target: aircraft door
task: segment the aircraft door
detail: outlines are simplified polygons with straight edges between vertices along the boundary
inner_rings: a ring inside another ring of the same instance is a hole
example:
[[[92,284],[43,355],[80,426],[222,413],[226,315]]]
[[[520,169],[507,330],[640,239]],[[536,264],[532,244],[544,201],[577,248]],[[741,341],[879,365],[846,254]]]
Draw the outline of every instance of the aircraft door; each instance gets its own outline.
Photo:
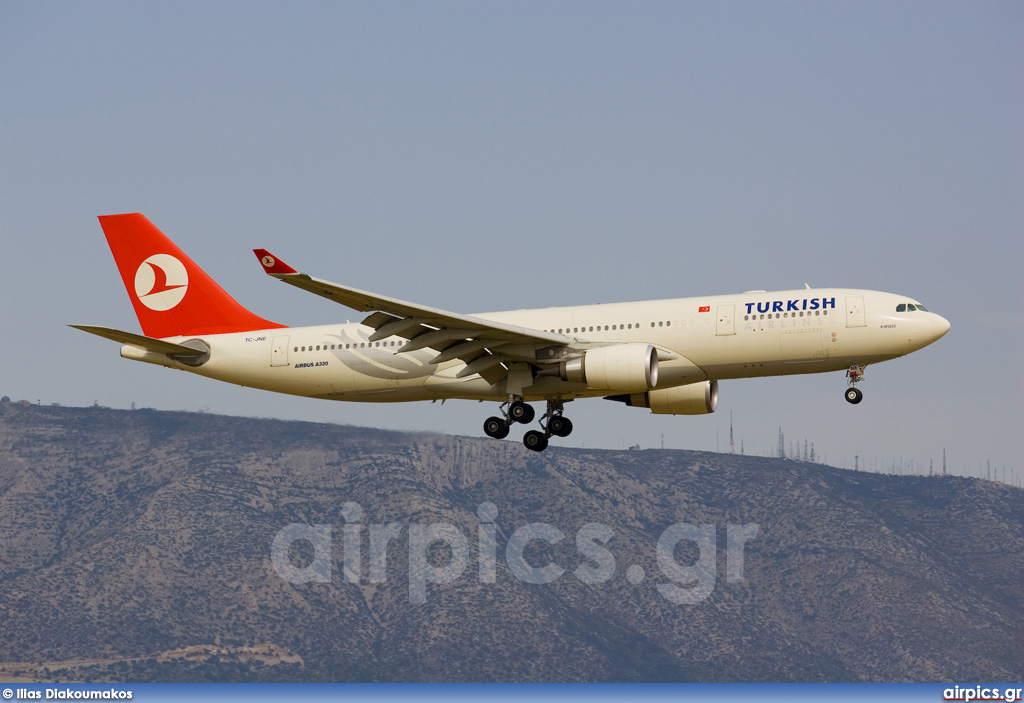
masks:
[[[866,326],[866,320],[864,306],[864,298],[861,296],[846,296],[846,309],[847,313],[846,322],[846,327],[862,327]]]
[[[725,335],[735,335],[735,322],[734,318],[735,308],[735,304],[721,304],[717,306],[717,322],[716,335],[720,336]]]
[[[272,341],[271,360],[271,366],[288,366],[288,352],[289,336],[275,336]]]

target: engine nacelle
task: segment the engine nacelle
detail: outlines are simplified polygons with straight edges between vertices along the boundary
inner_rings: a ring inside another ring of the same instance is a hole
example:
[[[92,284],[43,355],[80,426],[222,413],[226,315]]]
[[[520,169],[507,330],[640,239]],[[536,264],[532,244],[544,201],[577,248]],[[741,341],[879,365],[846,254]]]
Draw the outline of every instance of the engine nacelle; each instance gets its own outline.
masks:
[[[623,402],[629,406],[649,408],[655,414],[694,415],[713,413],[717,409],[718,395],[718,381],[709,381],[664,389],[660,389],[639,393],[609,396],[605,399]]]
[[[658,375],[657,351],[652,345],[640,343],[626,343],[589,349],[582,356],[562,362],[559,369],[562,380],[586,384],[590,388],[601,390],[636,392],[644,391],[657,385]]]

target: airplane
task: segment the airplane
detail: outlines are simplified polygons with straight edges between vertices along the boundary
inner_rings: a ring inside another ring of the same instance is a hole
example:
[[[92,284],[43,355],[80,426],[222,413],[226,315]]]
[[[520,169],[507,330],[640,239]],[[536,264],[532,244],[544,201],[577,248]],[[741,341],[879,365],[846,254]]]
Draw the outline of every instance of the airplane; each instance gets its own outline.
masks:
[[[455,399],[499,402],[499,413],[483,422],[486,436],[503,440],[515,424],[531,424],[537,417],[531,402],[547,402],[538,429],[526,431],[522,442],[529,450],[544,451],[551,437],[567,437],[574,428],[563,407],[575,399],[597,397],[660,414],[697,415],[716,411],[720,380],[846,371],[846,401],[860,404],[865,367],[917,351],[947,334],[951,323],[910,297],[867,290],[827,288],[770,292],[759,290],[730,295],[463,314],[382,296],[303,274],[263,248],[252,250],[268,276],[368,315],[361,322],[292,328],[261,318],[239,304],[141,213],[98,217],[142,329],[142,335],[101,326],[70,326],[121,343],[121,356],[239,385],[305,397],[358,402],[397,402]]]

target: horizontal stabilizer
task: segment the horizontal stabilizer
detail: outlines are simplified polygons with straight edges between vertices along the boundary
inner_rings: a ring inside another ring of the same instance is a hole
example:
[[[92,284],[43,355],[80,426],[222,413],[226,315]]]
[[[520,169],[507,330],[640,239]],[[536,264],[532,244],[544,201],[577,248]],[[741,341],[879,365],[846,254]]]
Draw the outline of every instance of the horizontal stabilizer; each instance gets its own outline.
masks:
[[[195,357],[202,356],[208,353],[208,349],[199,349],[111,328],[99,326],[79,325],[68,325],[71,327],[115,341],[138,347],[151,352],[183,357]]]

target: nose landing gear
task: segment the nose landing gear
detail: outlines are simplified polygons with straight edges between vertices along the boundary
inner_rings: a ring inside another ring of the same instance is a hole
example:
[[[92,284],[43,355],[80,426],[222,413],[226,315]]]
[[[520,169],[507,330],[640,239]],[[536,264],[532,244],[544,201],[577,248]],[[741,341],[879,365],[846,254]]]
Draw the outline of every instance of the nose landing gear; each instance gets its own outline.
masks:
[[[845,397],[848,402],[852,404],[857,404],[861,402],[863,398],[863,392],[856,388],[856,384],[863,379],[865,367],[860,365],[854,365],[847,370],[848,388],[845,393]]]

